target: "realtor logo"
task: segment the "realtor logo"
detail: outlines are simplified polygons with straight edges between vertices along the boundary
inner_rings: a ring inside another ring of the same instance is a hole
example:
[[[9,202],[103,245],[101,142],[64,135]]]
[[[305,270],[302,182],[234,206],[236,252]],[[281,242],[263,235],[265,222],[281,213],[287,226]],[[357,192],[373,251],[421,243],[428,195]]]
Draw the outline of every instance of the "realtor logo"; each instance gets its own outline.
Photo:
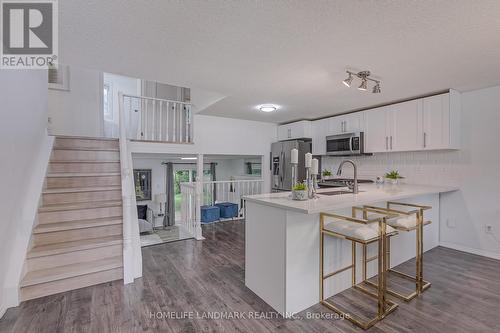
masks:
[[[38,68],[46,68],[56,65],[58,41],[57,18],[57,4],[56,0],[36,1],[9,1],[5,0],[1,2],[2,33],[1,54],[0,68],[12,68],[17,69]]]

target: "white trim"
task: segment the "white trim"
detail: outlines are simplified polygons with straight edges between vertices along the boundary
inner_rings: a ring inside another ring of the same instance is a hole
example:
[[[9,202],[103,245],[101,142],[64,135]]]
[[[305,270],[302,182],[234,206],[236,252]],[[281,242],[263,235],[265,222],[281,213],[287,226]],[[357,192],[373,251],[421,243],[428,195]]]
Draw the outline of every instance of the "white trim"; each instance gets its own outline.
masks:
[[[479,249],[472,248],[458,244],[453,243],[449,242],[440,242],[440,246],[460,251],[469,253],[486,257],[494,259],[500,260],[500,253],[490,252],[492,251],[487,251]]]

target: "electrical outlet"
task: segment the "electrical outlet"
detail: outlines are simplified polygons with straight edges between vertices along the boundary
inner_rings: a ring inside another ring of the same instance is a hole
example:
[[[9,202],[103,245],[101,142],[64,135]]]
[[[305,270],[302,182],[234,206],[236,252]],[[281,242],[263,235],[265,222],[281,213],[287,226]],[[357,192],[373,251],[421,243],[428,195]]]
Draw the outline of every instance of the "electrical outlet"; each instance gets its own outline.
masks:
[[[446,224],[448,228],[456,228],[456,224],[454,220],[452,219],[447,218],[446,220]]]
[[[493,234],[493,226],[488,224],[489,225],[485,225],[485,232],[488,234]]]

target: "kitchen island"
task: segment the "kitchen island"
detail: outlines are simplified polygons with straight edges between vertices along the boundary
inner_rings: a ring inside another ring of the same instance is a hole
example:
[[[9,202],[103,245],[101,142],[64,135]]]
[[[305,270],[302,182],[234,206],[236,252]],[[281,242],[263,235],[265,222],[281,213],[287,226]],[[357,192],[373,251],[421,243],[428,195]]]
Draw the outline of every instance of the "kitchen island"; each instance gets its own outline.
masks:
[[[286,316],[302,311],[319,302],[319,212],[333,212],[350,216],[352,206],[359,206],[367,204],[384,206],[386,201],[398,201],[433,206],[425,214],[425,219],[434,222],[424,227],[424,252],[439,245],[439,197],[444,193],[457,190],[453,188],[402,184],[398,185],[385,185],[365,184],[359,186],[359,194],[349,194],[331,195],[332,189],[318,189],[317,198],[306,201],[292,201],[289,192],[263,194],[246,197],[245,254],[245,284],[249,288],[276,310]],[[328,237],[325,240],[325,272],[330,272],[351,264],[351,242]],[[392,240],[391,267],[415,257],[415,232],[402,232]],[[329,297],[351,287],[351,272],[349,270],[325,281],[325,297]],[[361,264],[360,247],[358,247],[357,266],[357,281],[361,283]],[[368,277],[376,275],[376,260],[368,264]],[[376,255],[376,243],[368,247],[368,257]]]

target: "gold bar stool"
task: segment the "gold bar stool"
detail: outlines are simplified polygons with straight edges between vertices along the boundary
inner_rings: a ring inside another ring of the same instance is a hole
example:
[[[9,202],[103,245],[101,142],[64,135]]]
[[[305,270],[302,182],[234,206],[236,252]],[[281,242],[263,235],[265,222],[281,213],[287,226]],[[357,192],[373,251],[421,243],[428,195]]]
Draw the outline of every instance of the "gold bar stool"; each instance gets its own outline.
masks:
[[[382,214],[397,214],[397,217],[389,218],[385,222],[395,230],[408,232],[416,230],[416,274],[413,276],[407,274],[390,268],[390,240],[393,235],[387,236],[386,267],[387,272],[395,274],[405,279],[415,282],[415,291],[408,294],[403,294],[391,289],[387,289],[387,293],[408,302],[430,287],[431,283],[423,279],[423,227],[433,222],[429,221],[424,221],[424,211],[433,207],[420,205],[394,202],[387,202],[387,208],[372,206],[364,206],[364,208],[370,209]],[[378,288],[377,284],[368,280],[366,274],[366,267],[368,262],[375,258],[366,258],[366,248],[368,244],[363,245],[363,246],[363,278],[365,283],[374,287]],[[394,206],[399,206],[398,209],[391,208]],[[366,211],[363,217],[367,217]]]
[[[386,243],[387,235],[391,235],[398,232],[391,227],[386,225],[387,214],[381,214],[378,210],[374,210],[367,208],[353,208],[353,212],[357,209],[367,212],[371,212],[381,216],[374,219],[362,219],[327,213],[320,213],[320,303],[336,313],[344,316],[354,324],[364,329],[368,329],[396,309],[398,305],[390,300],[386,299],[386,258],[383,254],[386,250]],[[377,299],[377,315],[368,321],[364,321],[357,317],[353,316],[342,310],[336,305],[325,299],[324,294],[324,280],[350,269],[352,270],[352,287],[363,292],[365,294]],[[356,278],[356,243],[365,244],[378,240],[378,251],[379,255],[378,266],[378,279],[377,294],[357,285]],[[324,235],[352,241],[352,264],[327,274],[324,273]]]

